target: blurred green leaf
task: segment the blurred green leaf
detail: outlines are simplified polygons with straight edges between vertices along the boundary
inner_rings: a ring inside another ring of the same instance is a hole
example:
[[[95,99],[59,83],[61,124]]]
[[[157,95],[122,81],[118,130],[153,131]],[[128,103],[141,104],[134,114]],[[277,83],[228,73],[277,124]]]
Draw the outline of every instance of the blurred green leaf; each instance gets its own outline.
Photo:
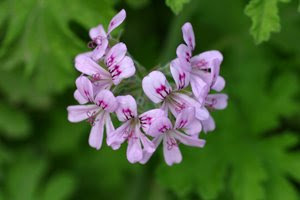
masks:
[[[280,30],[280,19],[278,13],[278,3],[281,2],[287,2],[290,0],[251,0],[247,6],[245,10],[246,15],[250,17],[252,20],[252,25],[250,31],[254,39],[257,44],[261,43],[261,42],[269,40],[271,32],[279,32]]]
[[[14,108],[9,105],[4,103],[5,102],[0,102],[0,133],[6,137],[14,139],[21,139],[29,136],[31,132],[31,123],[27,115],[19,109]]]
[[[172,11],[176,14],[180,14],[179,13],[183,8],[184,4],[186,4],[190,2],[190,0],[164,0],[166,1],[166,5],[170,7]]]
[[[127,4],[133,8],[137,8],[136,9],[144,7],[148,4],[149,4],[149,0],[126,0]]]
[[[56,174],[52,177],[50,179],[46,186],[45,191],[41,198],[43,200],[63,200],[70,199],[70,198],[72,194],[75,190],[76,182],[74,178],[71,174],[67,173],[59,173],[57,174]]]

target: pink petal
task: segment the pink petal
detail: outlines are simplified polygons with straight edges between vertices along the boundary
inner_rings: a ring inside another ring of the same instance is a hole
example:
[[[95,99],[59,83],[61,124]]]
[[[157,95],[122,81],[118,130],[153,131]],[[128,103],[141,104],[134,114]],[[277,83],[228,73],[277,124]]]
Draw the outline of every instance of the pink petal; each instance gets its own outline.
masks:
[[[154,144],[140,131],[140,127],[138,126],[136,126],[135,129],[135,131],[139,138],[143,146],[143,151],[145,151],[149,153],[153,153],[155,150]]]
[[[104,116],[106,116],[102,113],[96,117],[95,123],[91,130],[89,137],[89,145],[94,148],[98,150],[101,148],[102,144],[103,137],[104,121]]]
[[[117,100],[119,104],[118,108],[116,111],[117,116],[120,122],[121,121],[126,121],[131,119],[137,117],[137,105],[135,100],[131,95],[128,95],[124,96],[120,96],[116,97]]]
[[[106,121],[105,123],[106,129],[107,139],[115,130],[115,129],[110,116],[109,113],[106,113],[107,117],[106,115]]]
[[[201,107],[196,107],[195,112],[196,110],[196,114],[195,117],[199,120],[205,120],[209,118],[209,113],[207,109],[203,106]]]
[[[183,130],[185,133],[191,136],[198,136],[200,133],[202,129],[202,126],[201,121],[197,120],[194,120],[186,126]]]
[[[193,51],[195,47],[195,38],[193,29],[192,25],[188,22],[186,23],[182,26],[182,30],[183,36],[185,43],[189,46],[187,47],[191,48]]]
[[[182,67],[180,60],[177,58],[171,62],[170,67],[171,73],[176,84],[178,90],[182,89],[188,86],[189,85],[190,77],[190,73]]]
[[[117,99],[116,99],[111,91],[107,90],[101,90],[97,95],[95,98],[95,104],[100,107],[104,110],[108,112],[113,112],[117,109],[118,105]]]
[[[192,75],[190,80],[192,91],[195,97],[201,105],[202,103],[203,105],[204,100],[207,95],[207,94],[209,91],[209,85],[199,77],[194,75]]]
[[[218,92],[222,91],[224,89],[225,85],[225,81],[223,77],[219,76],[218,76],[215,82],[212,86],[212,90],[213,89]]]
[[[108,42],[107,38],[101,38],[100,41],[100,45],[99,43],[93,51],[93,55],[92,56],[93,60],[97,61],[101,59],[104,55],[107,49],[108,45],[109,42]]]
[[[102,25],[101,24],[96,27],[91,28],[89,32],[89,35],[92,40],[93,40],[98,37],[100,36],[101,37],[106,37],[106,33]]]
[[[163,148],[164,158],[166,162],[169,166],[173,165],[175,163],[180,163],[182,160],[182,156],[180,151],[178,147],[178,145],[176,139],[172,136],[167,134],[167,135],[164,136],[163,144]]]
[[[128,78],[134,75],[136,70],[132,59],[130,57],[126,56],[122,59],[123,60],[110,68],[110,69],[113,82],[116,85],[118,85],[123,79]]]
[[[172,90],[164,74],[159,71],[154,71],[150,73],[145,77],[144,78],[142,82],[142,85],[144,93],[148,96],[149,99],[155,103],[159,103],[159,102],[163,101],[164,98],[169,95]]]
[[[177,47],[176,52],[176,54],[179,60],[180,60],[181,66],[184,70],[189,71],[191,70],[191,64],[192,52],[190,48],[186,45],[185,44],[181,44]]]
[[[141,161],[143,157],[143,153],[140,140],[136,139],[138,138],[133,138],[128,140],[128,145],[126,155],[127,153],[127,158],[130,163],[135,163]]]
[[[120,42],[113,46],[108,52],[105,57],[105,62],[109,69],[111,70],[110,68],[121,61],[124,57],[126,55],[127,49],[126,45],[124,43]]]
[[[96,75],[100,77],[100,79],[108,79],[110,76],[111,75],[98,64],[94,61],[85,53],[86,54],[81,54],[76,57],[75,60],[75,65],[76,69],[84,74],[91,76],[95,76]]]
[[[110,22],[109,26],[108,27],[108,34],[110,34],[112,30],[113,30],[117,27],[125,20],[126,16],[126,12],[123,8],[121,11],[114,16]]]
[[[143,157],[141,161],[140,159],[140,163],[143,164],[145,164],[147,161],[148,163],[148,161],[153,154],[155,152],[150,153],[146,151],[143,151]],[[154,143],[154,148],[157,149],[157,148],[161,142],[163,138],[163,135],[156,137],[152,140],[153,145]]]
[[[215,50],[210,50],[212,51],[207,51],[200,54],[191,58],[192,67],[195,68],[200,69],[204,69],[211,68],[213,65],[213,60],[217,59],[221,63],[223,61],[223,57],[221,53],[220,52]]]
[[[180,129],[185,128],[191,123],[195,120],[195,109],[194,107],[191,107],[187,108],[183,110],[177,115],[176,119],[175,126],[174,128],[176,129]]]
[[[227,102],[228,96],[225,94],[209,94],[206,98],[205,102],[205,106],[220,110],[223,109],[225,109],[227,106]]]
[[[123,124],[118,128],[110,134],[108,135],[107,140],[107,145],[112,147],[115,150],[121,147],[119,146],[125,141],[132,130],[130,129],[132,129],[130,125],[131,121],[129,120]]]
[[[166,117],[163,116],[154,121],[149,128],[147,134],[153,137],[157,137],[165,133],[169,130],[172,129],[172,124],[170,120]]]
[[[174,137],[182,143],[188,146],[200,147],[204,147],[205,143],[205,140],[199,139],[194,137],[188,136],[179,132],[180,131],[176,131],[174,134]]]
[[[172,95],[172,101],[168,102],[167,105],[171,112],[175,117],[183,110],[190,107],[196,107],[194,108],[201,107],[201,103],[200,105],[199,102],[193,98],[185,94],[184,94],[177,92],[173,92]]]
[[[77,89],[83,98],[84,98],[88,101],[93,102],[94,100],[93,86],[91,82],[88,78],[84,76],[81,76],[76,79],[76,83]]]
[[[160,109],[152,109],[140,115],[139,117],[142,128],[143,129],[145,133],[147,133],[152,123],[157,119],[163,116],[166,116],[167,113],[164,110]]]
[[[215,124],[214,120],[210,115],[209,118],[205,120],[201,121],[203,128],[203,129],[205,133],[215,130]]]
[[[90,114],[98,111],[99,110],[98,106],[94,105],[77,105],[73,106],[68,106],[67,110],[68,112],[68,120],[71,122],[79,122],[89,118],[91,116]]]
[[[75,90],[74,94],[74,98],[81,104],[86,104],[88,101],[85,97],[81,95],[81,93],[77,90],[79,89]]]

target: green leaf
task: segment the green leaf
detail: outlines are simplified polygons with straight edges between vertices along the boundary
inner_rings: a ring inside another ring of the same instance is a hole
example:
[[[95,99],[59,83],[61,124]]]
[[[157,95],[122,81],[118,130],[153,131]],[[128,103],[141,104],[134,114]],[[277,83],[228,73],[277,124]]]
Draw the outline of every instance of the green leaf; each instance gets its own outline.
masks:
[[[269,40],[271,32],[279,32],[280,30],[280,19],[278,13],[278,3],[281,2],[288,2],[288,0],[251,0],[245,9],[245,14],[250,17],[252,21],[252,25],[250,31],[256,43],[257,44],[262,43],[261,42]]]
[[[59,173],[50,178],[50,179],[46,186],[44,187],[46,187],[41,199],[44,200],[63,200],[70,199],[71,196],[75,190],[76,182],[74,178],[71,174],[67,173]]]
[[[17,109],[8,105],[3,102],[0,102],[0,133],[6,137],[14,139],[22,139],[26,137],[28,137],[31,132],[31,123],[27,115],[19,109]]]
[[[183,8],[184,4],[186,4],[190,2],[190,0],[166,0],[166,5],[170,7],[172,11],[176,14],[180,14],[179,13]]]

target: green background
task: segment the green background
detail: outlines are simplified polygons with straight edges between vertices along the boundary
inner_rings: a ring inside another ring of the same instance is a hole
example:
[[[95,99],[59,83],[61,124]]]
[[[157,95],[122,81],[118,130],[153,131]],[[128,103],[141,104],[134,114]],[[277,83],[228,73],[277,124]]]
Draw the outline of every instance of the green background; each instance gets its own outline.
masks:
[[[300,16],[297,10],[299,1],[275,0],[222,0],[130,0],[124,1],[100,0],[0,0],[0,199],[7,200],[119,199],[152,199],[257,200],[300,200],[300,145],[299,141],[300,121],[299,87],[300,61]],[[161,150],[157,151],[147,165],[131,164],[126,160],[126,145],[116,152],[105,146],[99,151],[90,148],[87,143],[90,126],[86,123],[71,124],[67,120],[66,106],[77,103],[73,98],[74,82],[79,73],[74,69],[73,61],[76,54],[87,51],[88,29],[100,23],[107,25],[116,12],[123,8],[127,10],[126,22],[114,32],[117,36],[122,30],[121,40],[125,42],[132,56],[149,70],[165,63],[174,58],[176,46],[182,42],[181,27],[187,20],[193,24],[196,37],[196,53],[217,48],[225,55],[220,73],[227,79],[225,91],[229,96],[229,103],[226,110],[213,113],[217,126],[214,132],[200,135],[208,141],[204,149],[191,148],[182,146],[183,160],[181,164],[169,167],[164,162]]]

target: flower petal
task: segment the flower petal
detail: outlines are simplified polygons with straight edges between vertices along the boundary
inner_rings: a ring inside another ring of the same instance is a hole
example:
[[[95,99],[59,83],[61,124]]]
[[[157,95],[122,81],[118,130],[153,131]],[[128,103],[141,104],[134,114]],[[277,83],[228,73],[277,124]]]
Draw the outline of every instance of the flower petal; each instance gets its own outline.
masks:
[[[99,25],[90,29],[89,34],[90,38],[93,40],[97,38],[98,37],[106,37],[106,33],[102,25],[102,24]]]
[[[86,104],[88,101],[85,97],[81,95],[81,93],[77,90],[79,89],[75,90],[74,94],[74,98],[81,104]]]
[[[188,108],[187,108],[183,110],[177,115],[176,120],[174,127],[175,129],[179,129],[186,128],[191,122],[195,120],[195,109],[194,107],[190,107]]]
[[[68,112],[68,120],[71,122],[79,122],[89,118],[90,117],[92,113],[97,112],[99,109],[99,107],[95,105],[77,105],[73,106],[68,106],[67,110]]]
[[[201,104],[196,100],[189,96],[188,95],[177,92],[173,92],[171,98],[172,96],[172,101],[168,102],[168,107],[173,115],[174,115],[176,118],[178,114],[183,110],[190,107],[196,107],[194,108],[201,107]]]
[[[112,147],[112,149],[116,150],[116,149],[120,148],[120,146],[127,138],[131,131],[130,122],[131,122],[130,120],[126,122],[110,134],[108,135],[107,140],[107,145]]]
[[[77,89],[83,98],[84,98],[88,101],[93,102],[94,100],[93,86],[90,80],[85,76],[81,76],[76,79],[76,83]]]
[[[142,82],[142,85],[144,93],[148,96],[149,99],[155,103],[158,103],[162,101],[172,90],[165,76],[162,72],[158,71],[154,71],[150,73],[145,77],[144,78]]]
[[[166,117],[163,116],[154,121],[150,126],[148,130],[147,134],[153,137],[156,137],[163,134],[169,130],[172,129],[172,124],[170,120]]]
[[[148,161],[153,154],[155,152],[150,153],[146,151],[143,151],[143,157],[141,161],[140,159],[140,163],[143,164],[145,164],[147,161],[148,163]],[[152,140],[153,145],[154,143],[154,148],[157,149],[157,148],[161,142],[163,138],[163,135],[156,137]]]
[[[192,25],[188,22],[186,23],[182,26],[182,31],[184,40],[187,45],[193,50],[194,50],[195,46],[195,38],[193,29]]]
[[[155,150],[154,144],[140,131],[140,127],[138,126],[136,126],[135,129],[135,131],[139,138],[143,146],[143,151],[145,151],[149,153],[153,153]]]
[[[160,109],[152,109],[140,115],[139,118],[142,128],[145,133],[148,133],[148,131],[153,122],[157,119],[163,116],[166,116],[167,114],[164,110]]]
[[[95,104],[100,107],[104,110],[108,112],[113,112],[117,109],[118,105],[117,99],[116,99],[111,91],[107,90],[101,90],[97,95],[95,98]]]
[[[107,139],[115,130],[115,129],[110,116],[109,113],[106,113],[106,122],[105,120],[106,131]]]
[[[134,75],[136,70],[132,59],[130,57],[126,56],[122,59],[122,61],[111,67],[110,70],[113,82],[116,85],[118,85],[123,79],[128,78]]]
[[[109,24],[108,29],[108,34],[110,34],[112,30],[113,30],[117,27],[125,20],[126,16],[126,11],[123,9],[113,17]]]
[[[75,65],[76,69],[84,74],[91,76],[93,76],[97,75],[99,78],[100,79],[108,79],[110,76],[110,74],[98,64],[89,57],[87,53],[83,53],[85,54],[79,54],[75,59]]]
[[[107,49],[108,45],[109,42],[108,42],[107,38],[100,38],[98,43],[99,43],[93,51],[93,55],[92,56],[93,60],[97,61],[101,59],[105,53]]]
[[[225,86],[225,81],[223,77],[222,76],[218,76],[216,79],[215,83],[212,85],[212,89],[213,89],[218,92],[219,92],[223,90]]]
[[[169,166],[173,165],[175,163],[180,163],[182,160],[182,156],[180,151],[178,147],[178,145],[176,139],[172,136],[168,134],[167,133],[164,137],[163,142],[163,148],[164,158],[166,162]]]
[[[215,130],[215,124],[214,120],[210,115],[209,118],[205,120],[201,121],[203,128],[203,129],[205,133]]]
[[[185,44],[181,44],[177,47],[176,52],[176,54],[178,58],[179,59],[181,64],[181,68],[182,68],[187,71],[190,71],[191,69],[191,64],[192,52],[190,48],[186,45]]]
[[[121,61],[124,57],[126,55],[127,49],[126,45],[124,43],[120,42],[113,46],[108,52],[105,57],[105,63],[110,71],[111,70],[110,68]]]
[[[177,87],[178,90],[182,89],[188,86],[190,81],[190,73],[182,67],[182,65],[179,59],[177,58],[172,61],[170,65],[170,70]]]
[[[95,122],[91,130],[89,137],[89,145],[94,148],[98,150],[101,148],[102,144],[103,137],[104,121],[105,121],[104,116],[106,116],[102,113],[100,113],[96,118]]]
[[[192,91],[195,97],[201,105],[202,103],[203,105],[204,100],[207,95],[209,91],[209,85],[199,77],[194,75],[192,75],[190,80]]]
[[[200,133],[202,129],[202,126],[201,121],[194,119],[196,120],[194,120],[186,126],[183,130],[185,133],[191,136],[199,136]]]
[[[195,114],[196,113],[195,115],[196,119],[201,120],[205,120],[209,118],[209,113],[207,109],[203,106],[199,107],[196,107],[195,112],[196,110]]]
[[[127,153],[127,158],[130,163],[135,163],[141,161],[143,157],[143,152],[140,140],[136,138],[133,138],[128,140],[128,145],[126,155]]]
[[[213,60],[217,59],[221,63],[223,61],[223,57],[221,53],[219,51],[215,50],[210,50],[212,51],[207,51],[195,56],[191,58],[192,67],[198,69],[204,69],[211,68],[213,65]]]
[[[225,109],[227,107],[227,103],[228,97],[226,94],[209,94],[206,98],[205,102],[205,106],[220,110]]]
[[[182,143],[188,146],[200,147],[204,147],[205,143],[205,140],[199,139],[194,137],[188,136],[184,134],[179,132],[180,131],[176,131],[174,134],[174,137]]]
[[[135,100],[131,95],[128,95],[124,96],[120,96],[116,97],[117,100],[119,104],[118,108],[116,111],[117,116],[120,122],[121,121],[126,121],[131,119],[137,117],[137,105]]]

